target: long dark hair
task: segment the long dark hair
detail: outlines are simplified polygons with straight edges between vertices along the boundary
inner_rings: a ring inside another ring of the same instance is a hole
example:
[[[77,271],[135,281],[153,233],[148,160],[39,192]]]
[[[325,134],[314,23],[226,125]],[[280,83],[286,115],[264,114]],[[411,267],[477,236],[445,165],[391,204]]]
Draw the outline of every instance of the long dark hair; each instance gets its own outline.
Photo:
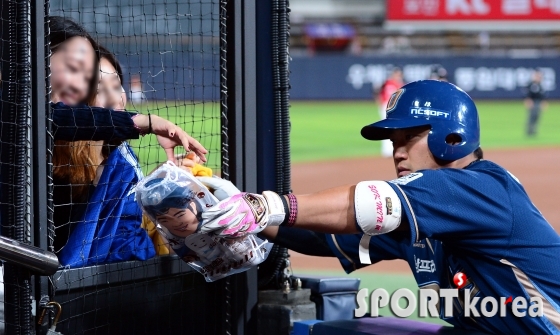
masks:
[[[97,91],[99,71],[99,57],[98,53],[99,47],[97,43],[85,29],[84,27],[70,19],[58,16],[50,16],[47,18],[50,31],[49,37],[50,39],[50,48],[52,53],[56,53],[66,40],[76,37],[82,37],[87,39],[90,43],[95,51],[94,72],[90,82],[90,88],[86,97],[86,101],[82,101],[85,103],[91,103],[94,101]]]
[[[95,178],[96,168],[99,162],[95,162],[95,157],[89,141],[81,141],[71,142],[56,140],[53,155],[53,174],[56,179],[68,182],[72,185],[72,194],[73,200],[82,199],[87,193],[89,187],[89,183]],[[94,63],[94,72],[90,82],[87,96],[81,103],[92,104],[96,96],[99,77],[99,48],[97,43],[85,29],[79,24],[67,18],[56,16],[50,16],[47,18],[50,30],[50,49],[52,53],[56,53],[63,44],[69,39],[75,37],[82,37],[87,39],[93,47],[95,56]]]

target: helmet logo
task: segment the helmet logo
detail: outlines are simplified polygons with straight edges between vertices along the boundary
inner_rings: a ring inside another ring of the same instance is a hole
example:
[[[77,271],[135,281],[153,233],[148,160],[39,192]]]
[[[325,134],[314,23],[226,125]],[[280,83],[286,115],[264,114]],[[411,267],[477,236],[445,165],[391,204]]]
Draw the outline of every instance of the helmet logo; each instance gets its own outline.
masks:
[[[450,113],[446,111],[439,110],[431,108],[416,107],[410,109],[410,114],[413,115],[418,115],[426,117],[435,117],[440,118],[447,119],[450,117]]]
[[[402,88],[393,93],[387,104],[386,109],[387,114],[389,114],[396,106],[399,99],[402,95],[402,93],[406,90]]]

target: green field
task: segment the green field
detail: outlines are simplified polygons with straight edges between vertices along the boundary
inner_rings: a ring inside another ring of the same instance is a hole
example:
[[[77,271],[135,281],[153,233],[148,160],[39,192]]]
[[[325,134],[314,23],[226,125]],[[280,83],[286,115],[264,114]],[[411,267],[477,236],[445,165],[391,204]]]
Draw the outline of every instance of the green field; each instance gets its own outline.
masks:
[[[220,165],[220,113],[219,104],[215,103],[204,103],[180,102],[168,101],[166,102],[155,102],[136,109],[139,112],[145,114],[150,113],[158,115],[175,123],[192,136],[202,143],[209,151],[207,165],[216,170]],[[132,147],[138,155],[140,163],[145,173],[154,169],[157,165],[166,161],[166,156],[164,152],[160,147],[155,136],[148,135],[137,140],[130,141]],[[184,153],[182,148],[176,148],[176,153]]]
[[[361,137],[360,131],[363,126],[379,119],[377,105],[373,102],[292,102],[291,112],[292,130],[291,139],[292,161],[297,162],[325,160],[375,155],[379,155],[380,147],[379,142],[366,140]],[[526,112],[522,100],[518,101],[478,101],[477,105],[479,110],[482,136],[481,141],[482,148],[500,148],[560,145],[560,103],[552,102],[542,117],[538,135],[534,138],[527,138],[524,133],[526,118]]]
[[[376,104],[372,101],[332,101],[310,102],[293,101],[291,105],[291,150],[293,163],[379,155],[379,142],[365,140],[360,135],[360,128],[379,119]],[[482,133],[482,148],[514,148],[536,146],[560,146],[560,102],[552,102],[542,116],[538,135],[533,138],[527,138],[524,133],[526,118],[526,112],[521,100],[517,101],[477,101],[479,111]],[[210,150],[208,166],[215,168],[220,165],[219,105],[212,103],[186,105],[178,102],[160,103],[151,104],[139,110],[144,113],[148,111],[171,120],[200,141]],[[131,142],[147,172],[165,159],[163,152],[158,146],[154,136],[148,136]]]

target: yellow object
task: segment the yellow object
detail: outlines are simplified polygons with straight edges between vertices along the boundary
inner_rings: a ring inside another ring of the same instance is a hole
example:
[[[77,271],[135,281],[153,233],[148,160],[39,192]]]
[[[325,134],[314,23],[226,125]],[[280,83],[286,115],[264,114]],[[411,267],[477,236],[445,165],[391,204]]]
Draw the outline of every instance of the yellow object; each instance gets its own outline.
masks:
[[[164,237],[160,234],[155,225],[146,215],[143,215],[143,218],[141,227],[147,231],[148,235],[152,241],[157,255],[166,255],[171,254],[168,247],[168,243]]]
[[[212,169],[197,163],[192,169],[192,173],[194,176],[207,177],[212,177]]]
[[[200,164],[199,165],[200,159],[194,152],[190,152],[181,158],[181,165],[189,169],[194,176],[207,177],[212,177],[212,169]]]

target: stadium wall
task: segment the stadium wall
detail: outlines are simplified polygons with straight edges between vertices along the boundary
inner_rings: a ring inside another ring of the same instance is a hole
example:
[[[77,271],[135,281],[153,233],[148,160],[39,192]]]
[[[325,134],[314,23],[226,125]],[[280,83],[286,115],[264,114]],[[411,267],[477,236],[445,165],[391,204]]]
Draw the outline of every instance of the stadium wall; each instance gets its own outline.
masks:
[[[447,69],[450,81],[460,86],[475,99],[521,99],[534,69],[539,67],[543,72],[543,84],[549,93],[550,99],[560,99],[560,92],[557,88],[557,73],[560,73],[560,63],[558,58],[469,57],[429,57],[424,56],[406,57],[402,56],[360,57],[327,55],[310,57],[304,56],[293,56],[290,65],[291,99],[308,100],[317,100],[332,99],[336,100],[371,99],[373,88],[379,88],[394,66],[402,67],[406,82],[428,78],[433,64],[439,64]],[[143,54],[121,60],[126,73],[139,73],[142,77],[147,100],[219,100],[219,89],[213,84],[219,80],[216,70],[218,64],[216,57],[203,57],[193,54],[187,53],[182,57],[172,54],[161,54],[158,60]],[[125,88],[128,90],[127,81],[125,77]],[[181,70],[165,71],[168,68]]]
[[[540,68],[543,72],[543,85],[549,92],[549,98],[560,99],[560,92],[557,88],[557,75],[560,71],[560,63],[557,58],[522,58],[500,57],[430,57],[422,56],[406,57],[402,56],[358,57],[327,55],[310,57],[294,56],[290,64],[291,76],[291,98],[313,100],[334,99],[338,100],[359,99],[372,99],[373,89],[381,86],[394,65],[403,68],[406,82],[428,78],[433,64],[439,64],[447,69],[450,81],[461,87],[475,99],[522,99],[525,89],[535,68]]]

